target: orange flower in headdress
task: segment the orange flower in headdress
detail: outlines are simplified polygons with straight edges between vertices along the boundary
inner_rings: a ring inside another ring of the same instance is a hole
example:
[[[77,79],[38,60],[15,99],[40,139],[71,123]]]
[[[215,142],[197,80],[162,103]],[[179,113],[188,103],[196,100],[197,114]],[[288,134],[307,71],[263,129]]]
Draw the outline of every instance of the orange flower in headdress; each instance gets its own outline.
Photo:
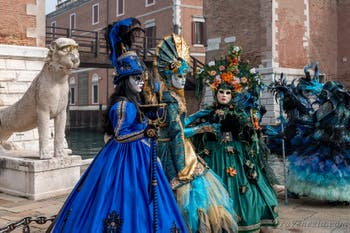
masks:
[[[208,73],[212,76],[216,75],[216,71],[214,70],[212,70]]]
[[[242,91],[242,89],[243,89],[241,84],[237,82],[233,82],[235,83],[232,83],[232,85],[234,89],[234,91],[238,93]]]
[[[239,63],[238,59],[239,58],[235,57],[233,59],[232,57],[232,61],[231,59],[232,64],[237,66]]]
[[[211,84],[210,85],[211,88],[213,89],[217,89],[221,82],[221,80],[219,79],[215,79],[213,83]]]
[[[229,71],[227,72],[222,74],[221,77],[224,82],[230,83],[233,79],[233,74]]]
[[[247,83],[248,79],[247,78],[243,76],[240,80],[242,84],[243,82],[243,84]]]

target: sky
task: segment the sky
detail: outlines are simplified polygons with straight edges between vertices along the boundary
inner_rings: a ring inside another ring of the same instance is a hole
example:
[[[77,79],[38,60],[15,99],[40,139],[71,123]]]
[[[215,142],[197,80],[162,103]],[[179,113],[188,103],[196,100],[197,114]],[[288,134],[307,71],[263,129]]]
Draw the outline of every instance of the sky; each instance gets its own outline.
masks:
[[[45,10],[45,14],[51,13],[51,12],[55,10],[55,7],[57,3],[57,0],[45,0],[46,4],[45,2],[46,6],[45,4],[46,9]]]

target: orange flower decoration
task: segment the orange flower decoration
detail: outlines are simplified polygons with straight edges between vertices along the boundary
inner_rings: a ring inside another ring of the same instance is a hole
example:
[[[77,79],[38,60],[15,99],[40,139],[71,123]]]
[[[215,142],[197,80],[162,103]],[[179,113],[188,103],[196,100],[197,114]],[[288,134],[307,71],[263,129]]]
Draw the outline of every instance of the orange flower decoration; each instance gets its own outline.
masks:
[[[232,177],[236,175],[237,175],[237,170],[232,167],[228,167],[226,170],[227,174],[231,176]]]
[[[216,75],[216,72],[217,71],[213,70],[208,73],[212,76]]]
[[[217,88],[221,82],[221,80],[217,79],[213,80],[215,81],[209,86],[213,89],[217,89]]]
[[[234,91],[238,93],[242,91],[242,89],[243,89],[241,84],[236,82],[235,81],[232,85],[234,89]]]
[[[258,130],[260,128],[259,124],[259,120],[257,116],[254,116],[253,119],[253,126],[255,130]]]
[[[233,74],[230,72],[225,72],[227,73],[223,73],[221,76],[222,80],[225,82],[230,83],[231,82],[233,78]]]
[[[238,59],[239,58],[236,57],[232,58],[232,62],[234,65],[238,65],[239,64]]]
[[[243,76],[241,79],[241,83],[245,83],[244,84],[248,82],[247,78]]]

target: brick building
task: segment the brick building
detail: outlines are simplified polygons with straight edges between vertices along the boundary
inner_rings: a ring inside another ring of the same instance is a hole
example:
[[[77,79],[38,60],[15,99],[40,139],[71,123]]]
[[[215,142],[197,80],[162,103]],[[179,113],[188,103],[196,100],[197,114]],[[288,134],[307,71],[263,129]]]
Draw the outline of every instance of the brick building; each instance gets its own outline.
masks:
[[[295,77],[303,75],[303,67],[310,62],[319,62],[319,68],[324,80],[338,80],[350,87],[350,80],[347,78],[350,74],[349,58],[350,54],[350,1],[346,0],[255,0],[206,0],[204,4],[204,14],[207,26],[208,44],[206,55],[207,61],[223,56],[226,52],[229,44],[233,42],[243,47],[244,57],[250,60],[252,65],[260,68],[260,72],[264,75],[264,79],[267,84],[271,81],[276,72],[277,76],[282,72],[291,79]],[[278,111],[278,107],[269,93],[263,93],[262,103],[266,105],[269,111],[262,121],[266,124],[274,123]]]
[[[45,47],[45,0],[24,0],[12,1],[0,0],[1,7],[0,10],[1,19],[0,24],[0,44],[16,45],[25,46],[34,46]]]
[[[68,0],[66,1],[58,0],[56,10],[46,16],[46,25],[50,26],[66,28],[73,30],[102,31],[107,25],[127,17],[134,17],[140,20],[145,31],[145,35],[149,38],[146,46],[153,49],[157,43],[156,39],[160,39],[174,32],[180,33],[185,39],[190,46],[190,54],[204,63],[205,57],[205,51],[204,44],[205,40],[204,23],[202,0],[121,0]],[[95,127],[101,115],[101,110],[105,108],[108,96],[113,92],[113,69],[92,67],[80,68],[70,79],[71,92],[70,107],[71,118],[70,122],[72,127]],[[198,104],[194,97],[194,91],[187,91],[189,112],[197,110]],[[56,29],[48,29],[52,31]]]

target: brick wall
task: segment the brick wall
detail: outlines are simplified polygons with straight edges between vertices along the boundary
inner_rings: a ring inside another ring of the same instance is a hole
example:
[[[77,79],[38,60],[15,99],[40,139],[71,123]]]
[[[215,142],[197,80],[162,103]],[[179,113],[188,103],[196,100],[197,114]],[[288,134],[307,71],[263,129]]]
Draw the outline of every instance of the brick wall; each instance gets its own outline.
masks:
[[[207,61],[225,56],[229,45],[224,42],[225,38],[232,36],[236,39],[234,43],[243,47],[243,58],[249,59],[252,65],[258,67],[264,76],[264,80],[267,85],[272,81],[274,73],[284,72],[290,80],[296,77],[303,76],[303,67],[310,62],[319,62],[320,72],[326,75],[326,80],[338,80],[350,86],[346,76],[350,75],[350,47],[349,43],[350,37],[349,19],[350,13],[350,0],[292,0],[249,0],[245,1],[233,0],[213,0],[204,2],[204,14],[207,20],[207,27],[208,39],[214,39],[212,44],[208,40]],[[262,121],[267,124],[275,121],[274,117],[279,115],[278,106],[269,99],[273,97],[268,93],[263,93],[261,102],[267,104],[268,113]]]
[[[350,73],[350,26],[349,28],[350,22],[350,1],[346,0],[339,0],[338,11],[338,22],[339,22],[337,30],[338,38],[338,44],[337,53],[338,51],[337,61],[338,79],[345,83],[348,89],[350,86],[350,79],[349,81]]]
[[[265,8],[264,1],[248,0],[244,1],[236,0],[219,0],[215,1],[204,1],[204,9],[207,25],[207,31],[208,39],[218,38],[220,42],[219,48],[214,50],[207,51],[206,56],[207,61],[214,59],[218,59],[226,55],[228,46],[233,43],[225,43],[225,39],[232,37],[235,37],[234,45],[235,44],[243,47],[244,55],[245,58],[250,60],[253,65],[257,65],[261,64],[261,60],[265,58],[268,44],[267,41],[267,31],[266,22],[271,22],[271,13],[267,15],[266,10],[271,11],[271,10]]]
[[[1,17],[0,26],[0,43],[3,44],[19,45],[28,46],[45,46],[44,39],[45,41],[45,0],[15,0],[17,1],[0,0],[0,6],[1,4],[0,13]]]
[[[293,1],[283,0],[277,0],[276,17],[276,46],[278,62],[280,67],[293,68],[300,68],[304,67],[307,62],[307,46],[304,47],[303,43],[303,39],[305,32],[307,29],[307,25],[305,25],[306,18],[304,10],[305,8],[304,0],[297,0]]]
[[[318,61],[319,63],[320,72],[325,73],[327,80],[333,80],[338,79],[337,74],[337,63],[339,63],[338,51],[338,47],[341,44],[338,44],[338,25],[343,23],[338,16],[338,1],[326,0],[315,0],[310,2],[310,61]],[[344,31],[339,34],[340,35],[344,32],[348,31],[348,36],[350,32],[348,24]],[[348,16],[350,16],[350,11],[348,11]],[[349,43],[347,40],[344,45]]]

